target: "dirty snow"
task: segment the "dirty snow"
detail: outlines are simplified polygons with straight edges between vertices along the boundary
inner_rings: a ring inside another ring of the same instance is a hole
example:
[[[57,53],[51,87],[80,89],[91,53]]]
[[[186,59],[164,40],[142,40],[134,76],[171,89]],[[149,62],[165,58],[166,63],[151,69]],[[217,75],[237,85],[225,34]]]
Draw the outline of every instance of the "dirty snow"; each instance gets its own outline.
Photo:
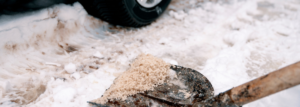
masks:
[[[233,87],[290,64],[300,61],[300,0],[227,0],[214,2],[198,0],[173,0],[169,8],[160,19],[148,26],[139,29],[115,27],[98,19],[89,16],[79,3],[68,5],[61,4],[37,11],[8,16],[4,15],[0,16],[0,106],[7,107],[15,106],[36,107],[71,107],[88,107],[86,102],[100,97],[111,84],[113,80],[128,68],[130,63],[141,53],[147,53],[163,59],[170,63],[192,68],[206,76],[211,82],[215,90],[215,94],[225,91]],[[300,107],[300,86],[297,86],[246,105],[244,107],[280,107],[284,106],[295,107]]]

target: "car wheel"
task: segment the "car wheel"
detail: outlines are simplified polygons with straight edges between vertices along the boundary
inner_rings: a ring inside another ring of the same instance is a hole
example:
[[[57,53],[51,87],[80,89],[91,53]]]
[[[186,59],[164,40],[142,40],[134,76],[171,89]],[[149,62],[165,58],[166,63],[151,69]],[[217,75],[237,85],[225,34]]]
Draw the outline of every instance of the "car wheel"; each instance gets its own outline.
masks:
[[[135,27],[139,27],[144,26],[149,24],[159,17],[166,9],[170,3],[171,0],[79,0],[79,1],[90,15],[97,17],[112,24],[117,25]]]

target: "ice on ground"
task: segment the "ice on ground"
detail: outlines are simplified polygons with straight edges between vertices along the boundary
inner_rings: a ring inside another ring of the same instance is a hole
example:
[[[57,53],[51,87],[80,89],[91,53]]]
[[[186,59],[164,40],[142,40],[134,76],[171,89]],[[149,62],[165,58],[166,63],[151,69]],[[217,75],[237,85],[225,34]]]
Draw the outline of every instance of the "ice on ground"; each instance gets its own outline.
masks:
[[[100,97],[119,74],[127,70],[131,62],[141,53],[151,54],[172,64],[177,64],[197,70],[209,79],[215,90],[215,94],[219,93],[295,62],[300,61],[300,2],[296,0],[223,0],[215,2],[199,0],[172,0],[170,7],[157,21],[148,26],[139,29],[116,27],[110,25],[96,18],[89,16],[80,4],[66,5],[62,4],[33,12],[7,16],[0,16],[0,106],[14,106],[37,107],[43,106],[64,107],[68,106],[81,107],[89,106],[86,102]],[[296,86],[265,98],[249,103],[244,107],[280,107],[284,106],[295,107],[300,106],[300,86]],[[72,62],[73,66],[66,66]]]

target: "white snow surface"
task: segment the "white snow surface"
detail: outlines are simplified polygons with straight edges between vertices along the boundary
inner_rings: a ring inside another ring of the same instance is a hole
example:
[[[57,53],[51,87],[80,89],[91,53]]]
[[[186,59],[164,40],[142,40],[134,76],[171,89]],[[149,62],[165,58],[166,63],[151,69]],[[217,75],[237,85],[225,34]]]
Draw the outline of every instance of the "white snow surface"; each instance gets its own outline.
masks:
[[[156,21],[150,25],[142,28],[131,28],[115,27],[108,24],[87,14],[79,2],[72,5],[61,4],[37,11],[14,15],[0,15],[0,107],[7,107],[86,107],[90,105],[86,102],[100,97],[111,84],[116,77],[129,68],[129,64],[141,53],[151,54],[173,64],[177,64],[197,70],[208,78],[214,87],[216,95],[227,90],[275,70],[296,62],[300,60],[300,0],[228,0],[212,2],[205,0],[173,0],[167,11]],[[244,107],[300,107],[300,86],[298,86],[288,89],[245,105]]]
[[[70,74],[74,73],[75,71],[76,73],[76,65],[72,63],[70,63],[66,65],[65,64],[64,68],[66,71],[67,72]]]

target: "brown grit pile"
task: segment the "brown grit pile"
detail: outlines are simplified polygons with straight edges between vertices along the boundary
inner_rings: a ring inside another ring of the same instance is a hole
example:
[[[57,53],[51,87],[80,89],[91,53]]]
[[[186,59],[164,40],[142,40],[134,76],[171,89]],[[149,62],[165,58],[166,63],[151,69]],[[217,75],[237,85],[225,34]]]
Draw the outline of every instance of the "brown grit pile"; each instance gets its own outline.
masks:
[[[118,99],[125,100],[128,96],[143,92],[149,90],[153,90],[156,85],[158,85],[163,84],[170,71],[170,64],[167,63],[160,59],[148,54],[147,55],[143,54],[142,54],[132,63],[130,68],[121,75],[114,80],[114,82],[108,90],[104,93],[102,97],[95,100],[93,102],[97,103],[104,104],[109,100],[107,99]]]

